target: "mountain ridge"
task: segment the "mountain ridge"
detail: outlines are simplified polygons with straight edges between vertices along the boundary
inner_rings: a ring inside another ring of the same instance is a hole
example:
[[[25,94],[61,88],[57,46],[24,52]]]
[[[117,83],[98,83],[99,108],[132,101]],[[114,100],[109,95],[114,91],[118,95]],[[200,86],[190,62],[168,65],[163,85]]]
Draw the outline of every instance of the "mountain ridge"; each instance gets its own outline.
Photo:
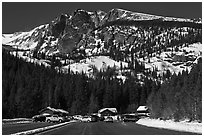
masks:
[[[115,8],[106,13],[100,10],[91,12],[80,9],[75,10],[72,14],[62,14],[49,23],[36,27],[30,31],[11,34],[2,34],[2,43],[6,49],[11,48],[14,50],[26,50],[22,53],[18,52],[19,56],[26,58],[32,58],[40,60],[48,60],[43,63],[51,67],[52,56],[57,57],[60,65],[63,69],[71,68],[76,72],[81,72],[75,69],[79,63],[82,62],[87,61],[87,58],[94,59],[94,56],[105,56],[116,62],[108,66],[113,66],[119,62],[123,62],[127,63],[126,67],[133,67],[135,70],[137,60],[144,65],[146,69],[155,70],[155,65],[157,70],[162,70],[159,75],[171,68],[167,65],[173,66],[172,73],[177,73],[183,70],[190,68],[194,61],[202,55],[200,49],[202,41],[201,40],[201,32],[200,23],[195,22],[195,20],[170,17],[166,17],[134,12]],[[90,73],[86,70],[92,70],[89,72],[93,72],[93,69],[89,63],[81,66],[86,69],[85,73]],[[197,48],[200,53],[192,56],[194,57],[188,57],[197,52]],[[183,50],[191,47],[188,53],[183,51]],[[165,69],[160,69],[160,66],[166,66]],[[193,49],[193,44],[196,44],[196,49]],[[105,58],[105,64],[109,64]],[[117,72],[121,75],[122,75],[122,72]],[[120,68],[120,64],[116,66]],[[96,64],[96,68],[100,69]],[[158,55],[162,56],[157,58]],[[59,67],[58,65],[53,67]]]

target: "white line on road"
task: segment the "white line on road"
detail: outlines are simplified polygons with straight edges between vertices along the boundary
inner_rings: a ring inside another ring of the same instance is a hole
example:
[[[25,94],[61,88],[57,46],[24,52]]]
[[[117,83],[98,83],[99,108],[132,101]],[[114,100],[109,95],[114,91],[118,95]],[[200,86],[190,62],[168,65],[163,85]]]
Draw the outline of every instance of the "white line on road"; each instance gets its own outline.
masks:
[[[57,130],[66,126],[68,125],[66,124],[64,125],[62,125],[62,126],[51,129],[46,130],[41,132],[35,135],[40,135],[46,133],[51,132],[55,130]]]
[[[34,129],[32,130],[25,131],[12,134],[10,135],[25,135],[34,134],[40,132],[44,132],[42,131],[49,130],[55,128],[60,127],[67,124],[77,122],[75,121],[72,121],[68,122],[62,123],[55,125],[46,127]]]

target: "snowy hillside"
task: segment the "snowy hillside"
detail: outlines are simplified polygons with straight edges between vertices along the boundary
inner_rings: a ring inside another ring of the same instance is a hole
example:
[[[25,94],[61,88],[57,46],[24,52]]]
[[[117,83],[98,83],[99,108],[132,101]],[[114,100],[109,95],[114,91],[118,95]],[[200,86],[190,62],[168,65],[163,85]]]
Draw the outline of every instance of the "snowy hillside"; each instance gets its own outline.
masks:
[[[92,69],[96,68],[99,71],[104,71],[108,68],[106,67],[113,67],[115,66],[119,71],[121,64],[123,68],[124,67],[128,67],[128,63],[124,62],[118,62],[113,60],[106,56],[99,56],[97,57],[93,57],[81,60],[80,61],[79,63],[74,63],[67,66],[64,66],[63,69],[70,69],[71,71],[80,73],[83,72],[88,74],[93,73],[94,70]]]
[[[48,24],[44,25],[42,25],[31,30],[32,31],[24,32],[20,32],[12,34],[3,34],[2,37],[2,44],[9,45],[13,45],[18,46],[19,49],[33,49],[37,46],[38,42],[38,37],[42,36],[40,35],[45,35],[45,32],[48,26]]]
[[[147,60],[143,60],[141,57],[140,61],[145,63],[145,68],[151,69],[152,70],[156,68],[158,70],[158,74],[162,75],[163,72],[167,70],[170,70],[171,73],[174,73],[179,74],[177,73],[184,71],[182,70],[186,70],[190,71],[192,67],[192,64],[196,63],[196,61],[197,59],[202,57],[202,44],[200,43],[196,43],[192,44],[187,46],[189,47],[183,47],[178,50],[180,51],[174,52],[164,52],[159,55],[155,57],[150,58]],[[187,60],[191,58],[193,58],[194,62]]]

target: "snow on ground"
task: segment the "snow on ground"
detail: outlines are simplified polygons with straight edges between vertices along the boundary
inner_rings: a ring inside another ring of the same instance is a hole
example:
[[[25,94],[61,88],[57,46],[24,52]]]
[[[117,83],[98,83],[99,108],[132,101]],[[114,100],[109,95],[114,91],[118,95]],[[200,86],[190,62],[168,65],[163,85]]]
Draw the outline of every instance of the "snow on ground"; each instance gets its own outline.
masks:
[[[82,71],[88,73],[92,72],[93,70],[92,66],[94,66],[98,69],[96,70],[101,70],[105,69],[109,66],[110,67],[114,67],[115,65],[116,69],[119,69],[121,65],[121,63],[122,63],[123,68],[128,66],[128,63],[124,62],[120,62],[115,61],[106,56],[97,56],[95,57],[87,58],[80,61],[80,63],[74,63],[67,66],[62,67],[65,69],[71,68],[69,69],[74,72],[78,72],[81,73]]]
[[[120,74],[120,75],[117,76],[116,75],[117,79],[121,79],[123,83],[124,83],[127,78],[127,77]]]
[[[184,71],[182,70],[186,70],[190,71],[192,67],[193,66],[186,66],[185,64],[187,63],[188,59],[188,57],[191,58],[196,58],[196,60],[194,62],[190,61],[188,62],[196,63],[198,58],[201,56],[202,56],[202,44],[200,43],[196,43],[188,45],[188,47],[183,47],[178,50],[180,51],[174,51],[172,56],[172,52],[170,51],[163,52],[155,57],[148,58],[142,59],[144,58],[140,58],[139,61],[144,63],[146,69],[150,69],[152,72],[155,68],[156,69],[158,70],[158,74],[164,74],[162,73],[168,70],[173,74],[174,73],[179,74],[177,73]],[[183,61],[182,59],[183,57]],[[186,58],[187,60],[185,60]],[[180,66],[179,64],[180,62]],[[177,64],[179,65],[176,65]]]
[[[8,42],[11,46],[12,45],[11,42],[18,38],[19,38],[25,35],[26,33],[27,32],[22,32],[16,35],[14,34],[3,34],[2,37],[2,44],[8,44]]]
[[[127,67],[128,65],[129,64],[125,62],[118,62],[113,60],[106,56],[96,56],[98,57],[94,57],[90,59],[87,58],[86,61],[88,64],[93,65],[99,70],[102,68],[110,66],[110,67],[114,67],[115,64],[116,68],[120,68],[120,63],[122,63],[123,68],[124,67]]]
[[[88,73],[89,74],[91,70],[92,72],[91,66],[90,68],[89,64],[81,63],[74,63],[63,67],[63,69],[68,70],[70,68],[71,71],[75,73],[81,73],[82,71]]]
[[[20,124],[29,123],[33,123],[32,120],[27,120],[29,121],[23,121],[11,122],[2,122],[2,124]]]
[[[7,123],[11,124],[22,123],[28,123],[32,122],[32,119],[28,118],[16,118],[14,119],[4,119],[2,120],[2,124],[6,123],[9,124]]]
[[[185,50],[187,52],[193,52],[194,55],[200,55],[202,51],[202,44],[200,43],[195,43],[188,46],[189,47],[184,47],[183,50]]]
[[[183,70],[176,66],[174,66],[170,63],[166,61],[157,60],[153,59],[156,57],[150,59],[150,63],[146,62],[145,63],[145,67],[146,69],[150,69],[152,72],[155,68],[159,71],[157,72],[161,74],[165,71],[168,70],[170,70],[171,73],[175,73],[177,74]]]
[[[40,25],[40,26],[33,29],[29,31],[25,32],[20,32],[12,34],[2,34],[2,44],[8,45],[12,45],[14,46],[18,45],[19,49],[32,49],[36,47],[38,42],[32,38],[33,36],[38,37],[36,36],[41,34],[40,33],[41,29],[49,27],[48,26],[48,24],[44,24],[46,25]],[[42,32],[43,35],[46,32]]]
[[[59,127],[70,123],[77,122],[73,120],[73,121],[66,122],[54,125],[46,127],[34,129],[26,131],[24,131],[12,134],[13,135],[27,135],[34,134],[45,131],[46,130],[47,130]]]
[[[35,49],[38,43],[39,42],[30,41],[25,44],[21,45],[22,46],[18,49],[30,50],[28,49]]]
[[[6,122],[13,121],[22,121],[31,120],[28,118],[17,118],[13,119],[4,119],[1,121],[5,122],[4,121]]]
[[[165,120],[167,121],[157,119],[143,118],[139,120],[138,119],[137,124],[139,124],[150,127],[162,128],[172,130],[182,131],[189,132],[197,133],[202,134],[202,123],[194,122],[188,122],[185,120],[186,121],[175,122],[171,120]]]

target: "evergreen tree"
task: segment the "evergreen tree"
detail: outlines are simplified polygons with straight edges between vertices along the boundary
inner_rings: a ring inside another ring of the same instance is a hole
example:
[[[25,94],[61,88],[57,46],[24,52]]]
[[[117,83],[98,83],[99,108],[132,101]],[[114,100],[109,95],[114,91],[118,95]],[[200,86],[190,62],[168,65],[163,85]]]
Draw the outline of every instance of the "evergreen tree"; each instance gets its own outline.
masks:
[[[92,93],[90,97],[89,106],[89,113],[94,113],[98,111],[99,110],[98,103],[98,102],[93,93]]]
[[[112,87],[107,81],[106,86],[106,87],[103,99],[103,107],[114,107],[113,104],[113,98]]]

